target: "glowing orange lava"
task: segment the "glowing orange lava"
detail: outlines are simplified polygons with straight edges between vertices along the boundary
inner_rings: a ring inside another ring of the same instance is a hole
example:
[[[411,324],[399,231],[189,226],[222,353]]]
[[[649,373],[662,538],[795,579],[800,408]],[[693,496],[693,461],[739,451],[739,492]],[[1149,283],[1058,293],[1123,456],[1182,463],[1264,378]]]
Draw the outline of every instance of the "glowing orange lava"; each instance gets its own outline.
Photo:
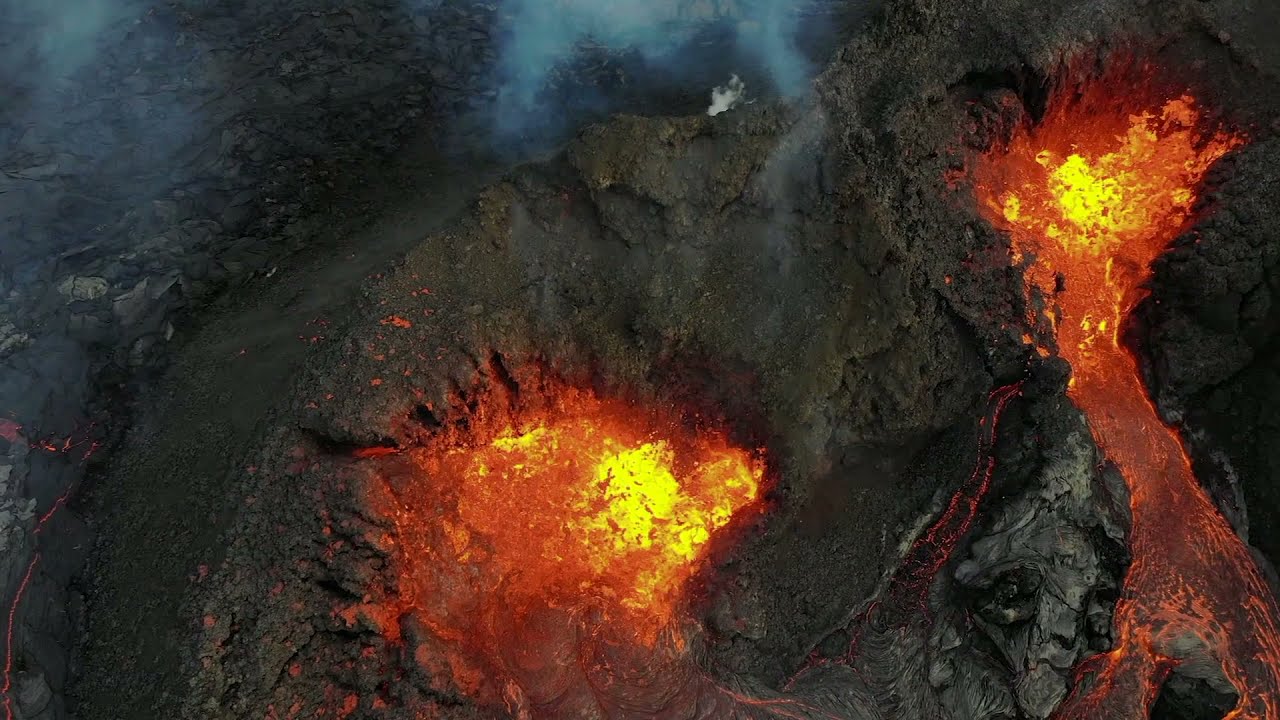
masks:
[[[1145,389],[1136,361],[1119,340],[1122,321],[1142,297],[1151,262],[1191,216],[1198,186],[1211,164],[1245,141],[1239,134],[1203,130],[1200,110],[1190,95],[1120,111],[1135,92],[1098,82],[1074,102],[1053,104],[1038,127],[1018,131],[1007,148],[999,148],[980,158],[973,172],[980,208],[989,219],[1011,233],[1016,251],[1034,257],[1027,275],[1030,286],[1052,303],[1045,311],[1056,330],[1060,353],[1075,369],[1068,394],[1087,415],[1096,442],[1124,474],[1131,496],[1131,562],[1113,620],[1117,647],[1088,663],[1094,674],[1083,678],[1058,712],[1064,718],[1146,718],[1167,669],[1206,649],[1241,696],[1229,719],[1280,719],[1280,609],[1248,550],[1197,482],[1177,431],[1162,423]]]
[[[733,445],[724,432],[704,427],[669,408],[644,408],[562,385],[540,395],[536,407],[522,407],[504,392],[494,393],[469,412],[465,426],[437,434],[425,448],[409,454],[418,468],[414,485],[398,492],[397,537],[405,570],[400,594],[413,614],[429,626],[435,660],[419,658],[474,698],[512,703],[511,692],[519,696],[519,706],[557,701],[598,661],[583,663],[586,644],[611,657],[612,673],[621,676],[630,659],[639,667],[676,661],[684,646],[679,631],[687,581],[705,562],[715,533],[758,500],[765,468],[760,454]],[[559,706],[552,714],[573,715],[574,711]]]

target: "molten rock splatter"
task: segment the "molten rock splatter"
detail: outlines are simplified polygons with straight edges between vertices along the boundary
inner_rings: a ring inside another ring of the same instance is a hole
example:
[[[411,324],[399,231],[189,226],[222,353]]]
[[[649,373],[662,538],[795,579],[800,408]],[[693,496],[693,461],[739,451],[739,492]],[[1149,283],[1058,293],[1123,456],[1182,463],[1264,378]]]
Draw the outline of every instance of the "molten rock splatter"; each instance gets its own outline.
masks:
[[[974,172],[981,210],[994,222],[1010,230],[1017,251],[1036,256],[1028,269],[1029,293],[1052,299],[1045,311],[1055,329],[1061,354],[1075,369],[1069,394],[1087,415],[1097,443],[1122,472],[1130,489],[1132,528],[1129,540],[1133,558],[1114,617],[1116,647],[1083,668],[1097,671],[1079,683],[1058,714],[1064,718],[1145,718],[1166,673],[1181,662],[1208,654],[1241,697],[1231,720],[1280,718],[1280,610],[1251,555],[1196,480],[1177,431],[1164,424],[1147,396],[1136,360],[1120,341],[1121,322],[1142,298],[1150,264],[1192,215],[1198,184],[1213,163],[1245,141],[1239,134],[1205,130],[1195,100],[1187,94],[1122,113],[1115,108],[1136,94],[1127,88],[1121,96],[1112,83],[1096,83],[1074,103],[1056,103],[1036,129],[1017,132],[1009,145],[982,157]]]
[[[714,534],[759,499],[764,467],[758,454],[732,445],[723,433],[690,425],[674,409],[640,408],[565,386],[546,392],[551,401],[535,410],[516,409],[506,394],[490,394],[466,416],[466,425],[452,425],[414,455],[415,479],[397,492],[393,511],[402,566],[401,610],[425,624],[429,637],[419,658],[433,673],[482,703],[505,702],[512,709],[538,707],[549,713],[570,717],[595,701],[591,693],[576,692],[580,676],[594,672],[610,682],[628,683],[627,672],[658,672],[665,663],[686,662],[681,623],[686,583],[707,557]]]

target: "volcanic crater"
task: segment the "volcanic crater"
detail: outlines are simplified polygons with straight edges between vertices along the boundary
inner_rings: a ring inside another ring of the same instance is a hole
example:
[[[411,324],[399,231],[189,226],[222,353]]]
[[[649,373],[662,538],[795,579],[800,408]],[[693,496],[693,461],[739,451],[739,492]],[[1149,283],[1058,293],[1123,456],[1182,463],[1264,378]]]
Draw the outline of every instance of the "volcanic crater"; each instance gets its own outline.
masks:
[[[335,718],[1280,718],[1280,625],[1272,560],[1280,549],[1275,393],[1279,392],[1280,188],[1280,11],[1260,0],[890,1],[841,47],[804,97],[744,104],[714,116],[620,116],[582,130],[559,152],[503,173],[453,218],[363,285],[358,302],[335,308],[307,360],[227,449],[233,468],[186,468],[192,493],[218,494],[213,529],[178,615],[127,629],[89,613],[90,640],[78,692],[84,717]],[[181,464],[169,433],[236,414],[236,404],[188,406],[148,440],[153,464],[113,463],[114,501],[145,502],[149,468]],[[117,662],[134,640],[164,622],[174,666],[159,680],[142,666]],[[221,377],[170,375],[163,388],[234,381],[235,369]],[[115,584],[113,602],[142,606],[149,590]],[[103,534],[130,518],[103,512]],[[90,568],[110,578],[112,554]],[[117,451],[141,454],[137,437]]]

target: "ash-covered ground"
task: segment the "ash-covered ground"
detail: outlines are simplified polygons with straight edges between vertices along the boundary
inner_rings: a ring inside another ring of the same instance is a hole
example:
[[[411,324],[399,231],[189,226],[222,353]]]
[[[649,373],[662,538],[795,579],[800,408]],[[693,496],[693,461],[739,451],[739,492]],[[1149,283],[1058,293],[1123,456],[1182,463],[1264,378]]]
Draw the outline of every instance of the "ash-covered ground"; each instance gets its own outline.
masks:
[[[1064,397],[1068,369],[1024,345],[1022,278],[1010,265],[1008,241],[977,217],[962,177],[965,160],[1037,107],[1064,71],[1140,47],[1250,131],[1253,141],[1215,171],[1203,218],[1158,265],[1152,297],[1132,328],[1162,412],[1185,423],[1200,474],[1243,533],[1274,558],[1275,419],[1277,254],[1275,126],[1280,15],[1263,2],[945,2],[895,1],[837,54],[808,97],[747,105],[714,117],[621,117],[585,130],[550,160],[518,168],[483,190],[457,222],[424,238],[392,265],[360,268],[373,274],[352,310],[306,286],[346,277],[302,271],[275,293],[228,307],[178,358],[161,398],[103,479],[98,504],[103,541],[77,699],[81,717],[419,717],[502,717],[503,707],[480,707],[430,669],[423,629],[404,619],[404,643],[388,643],[376,601],[396,593],[395,558],[367,537],[386,524],[357,492],[370,476],[403,473],[398,456],[355,458],[353,449],[421,445],[458,388],[505,382],[532,367],[610,392],[716,410],[743,436],[764,440],[773,466],[768,512],[718,553],[695,617],[702,629],[693,667],[709,681],[637,715],[694,716],[691,697],[717,716],[956,718],[1047,717],[1069,689],[1077,662],[1109,647],[1110,610],[1126,563],[1123,483],[1100,463],[1083,418]],[[972,534],[935,550],[947,561],[926,582],[927,612],[906,601],[893,580],[913,541],[987,459],[994,459],[993,483]],[[1179,718],[1228,709],[1220,678],[1174,675],[1155,711]],[[276,305],[323,309],[304,344],[285,351],[281,332],[261,337],[271,359],[251,370],[254,330]],[[625,716],[626,684],[597,696],[597,716]],[[1022,381],[993,434],[989,391]],[[423,202],[444,218],[449,202]]]

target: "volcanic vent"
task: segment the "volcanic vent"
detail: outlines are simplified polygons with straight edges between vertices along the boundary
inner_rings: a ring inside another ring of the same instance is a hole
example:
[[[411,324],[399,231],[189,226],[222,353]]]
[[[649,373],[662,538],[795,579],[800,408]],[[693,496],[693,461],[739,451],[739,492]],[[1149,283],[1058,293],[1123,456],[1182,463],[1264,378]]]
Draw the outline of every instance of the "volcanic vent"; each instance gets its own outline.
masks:
[[[670,405],[601,398],[593,392],[526,372],[518,385],[496,360],[494,376],[509,380],[442,411],[442,422],[421,408],[431,428],[422,447],[405,451],[410,465],[396,464],[378,471],[384,482],[373,486],[372,506],[395,521],[389,537],[402,579],[393,602],[400,614],[414,614],[428,631],[417,651],[429,670],[486,706],[506,704],[514,712],[569,717],[601,708],[655,714],[669,702],[672,688],[654,680],[680,684],[681,673],[661,671],[661,664],[685,662],[690,581],[729,526],[758,513],[766,469],[761,451],[734,446],[724,431]],[[401,618],[393,617],[387,625],[395,636]],[[375,457],[381,449],[364,449],[355,454]]]
[[[1133,557],[1115,613],[1116,647],[1080,668],[1090,673],[1058,712],[1064,718],[1130,718],[1148,714],[1165,675],[1179,663],[1213,658],[1240,699],[1230,718],[1280,718],[1280,608],[1253,556],[1197,480],[1177,429],[1164,421],[1148,396],[1139,362],[1124,341],[1128,317],[1145,295],[1152,262],[1205,204],[1198,202],[1205,174],[1216,161],[1248,141],[1243,134],[1222,128],[1188,93],[1163,95],[1150,65],[1138,65],[1092,80],[1076,93],[1053,96],[1044,117],[1032,127],[1018,127],[1009,143],[982,156],[973,173],[982,212],[1013,235],[1016,261],[1024,263],[1032,307],[1039,311],[1030,321],[1074,368],[1068,394],[1086,414],[1098,447],[1125,477],[1130,499],[1131,527],[1128,542]]]

